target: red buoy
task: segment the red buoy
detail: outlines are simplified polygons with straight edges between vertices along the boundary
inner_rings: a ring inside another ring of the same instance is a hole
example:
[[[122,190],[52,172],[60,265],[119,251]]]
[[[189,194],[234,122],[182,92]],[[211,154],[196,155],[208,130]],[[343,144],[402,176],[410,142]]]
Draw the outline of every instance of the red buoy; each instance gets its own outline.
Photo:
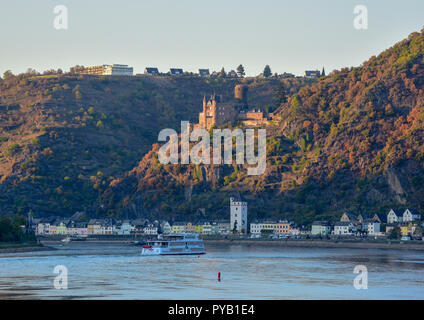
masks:
[[[220,283],[221,279],[221,274],[222,273],[218,272],[218,280]]]

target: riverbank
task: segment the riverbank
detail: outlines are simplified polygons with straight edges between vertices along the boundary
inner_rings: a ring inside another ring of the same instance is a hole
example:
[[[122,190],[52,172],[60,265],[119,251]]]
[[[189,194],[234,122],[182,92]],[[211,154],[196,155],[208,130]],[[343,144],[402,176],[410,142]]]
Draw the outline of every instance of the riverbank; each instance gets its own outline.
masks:
[[[9,243],[0,243],[0,254],[3,253],[11,253],[40,251],[44,251],[55,250],[55,248],[49,247],[42,244],[29,244]]]
[[[378,241],[374,242],[370,241],[354,241],[332,240],[256,240],[234,239],[228,239],[210,240],[204,239],[205,244],[217,245],[215,244],[236,245],[241,244],[245,245],[276,246],[290,247],[331,248],[347,248],[370,249],[388,249],[417,250],[424,251],[424,241],[411,242],[389,241]]]

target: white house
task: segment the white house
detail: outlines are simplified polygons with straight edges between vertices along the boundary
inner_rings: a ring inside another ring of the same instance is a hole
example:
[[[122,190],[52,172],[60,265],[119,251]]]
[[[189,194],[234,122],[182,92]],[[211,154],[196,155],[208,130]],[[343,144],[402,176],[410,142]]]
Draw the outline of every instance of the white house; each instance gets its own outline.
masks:
[[[387,215],[387,223],[389,224],[393,224],[402,222],[402,216],[398,216],[394,210],[392,208]]]
[[[352,235],[355,230],[353,223],[349,222],[339,222],[335,224],[334,231],[334,235]]]
[[[235,201],[234,198],[230,198],[230,230],[232,231],[234,230],[239,233],[247,233],[247,202],[239,201]]]
[[[157,235],[158,233],[158,228],[152,224],[149,224],[148,226],[144,228],[144,234],[147,235]]]
[[[166,221],[164,221],[161,225],[163,235],[164,234],[170,234],[172,229],[171,225]]]
[[[253,234],[261,234],[262,228],[262,223],[260,222],[254,222],[250,224],[250,233]]]
[[[416,220],[420,220],[420,215],[416,214],[414,214],[408,209],[407,208],[403,214],[403,217],[402,222],[412,222]]]
[[[317,221],[313,222],[311,230],[311,235],[314,236],[326,235],[330,234],[331,230],[331,228],[327,221]]]
[[[131,233],[131,225],[129,221],[130,220],[124,220],[121,226],[121,234],[124,235],[130,235]]]
[[[380,234],[380,228],[381,224],[377,221],[368,221],[367,224],[366,229],[369,235],[375,236]]]

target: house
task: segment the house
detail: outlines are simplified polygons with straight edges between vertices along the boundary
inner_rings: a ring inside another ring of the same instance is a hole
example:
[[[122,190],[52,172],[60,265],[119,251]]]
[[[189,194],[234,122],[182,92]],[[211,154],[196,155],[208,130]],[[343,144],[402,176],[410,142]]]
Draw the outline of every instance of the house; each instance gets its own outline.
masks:
[[[183,69],[177,68],[171,68],[170,70],[170,74],[173,75],[183,75],[184,71],[183,73]]]
[[[381,223],[377,221],[371,220],[367,222],[366,231],[367,229],[368,235],[370,235],[375,236],[380,234],[380,229]]]
[[[54,219],[50,218],[44,218],[40,220],[36,227],[35,233],[37,234],[35,235],[49,235],[50,233],[50,227],[51,223],[54,223]]]
[[[117,221],[113,224],[112,229],[113,234],[118,235],[122,234],[121,229],[122,223],[121,221]]]
[[[339,222],[335,224],[334,229],[334,235],[352,235],[356,230],[352,222]]]
[[[125,220],[122,222],[121,229],[121,234],[124,235],[130,235],[131,233],[131,224],[129,220]]]
[[[230,232],[230,222],[228,221],[218,221],[218,233],[221,235],[228,235]]]
[[[331,230],[331,228],[328,222],[326,221],[316,221],[312,223],[311,234],[313,236],[321,236],[330,234]]]
[[[400,226],[400,232],[402,236],[410,236],[414,234],[416,229],[417,229],[417,224],[410,222],[403,222]]]
[[[87,229],[88,235],[100,235],[101,233],[101,225],[102,221],[100,220],[94,219],[90,219],[88,223]]]
[[[278,234],[285,235],[289,235],[295,233],[296,233],[296,231],[293,225],[293,222],[290,222],[286,220],[282,221],[279,221],[275,226],[275,233]]]
[[[199,76],[202,77],[209,77],[210,75],[209,69],[199,69]]]
[[[75,226],[76,235],[83,236],[87,236],[88,234],[88,224],[85,222],[77,222],[76,221]]]
[[[162,233],[165,234],[170,234],[172,229],[170,225],[167,221],[163,221],[161,225]]]
[[[262,223],[258,221],[257,221],[250,223],[250,233],[253,234],[261,234],[262,228]]]
[[[147,225],[144,229],[144,234],[149,235],[157,235],[158,233],[158,229],[154,224],[151,224]]]
[[[411,211],[408,209],[407,208],[403,214],[402,222],[412,222],[418,220],[421,218],[419,214],[416,214]]]
[[[189,222],[188,221],[185,225],[184,230],[184,232],[189,233],[194,233],[195,231],[195,225],[193,223]]]
[[[227,77],[233,78],[237,78],[238,76],[236,72],[237,71],[232,70],[227,73]]]
[[[113,233],[113,225],[112,220],[106,219],[105,220],[101,222],[101,224],[100,231],[102,235],[112,235]]]
[[[353,214],[348,212],[345,212],[341,217],[340,222],[351,222],[353,224],[357,224],[359,222],[357,217]]]
[[[184,233],[185,229],[185,227],[186,223],[182,222],[175,222],[171,227],[171,233],[174,234],[180,234]]]
[[[236,201],[235,199],[231,197],[230,200],[230,225],[231,231],[239,233],[247,233],[247,202],[240,201]]]
[[[210,222],[204,222],[203,225],[202,230],[202,234],[206,235],[210,235],[213,234],[213,230],[212,225]]]
[[[159,71],[158,68],[154,67],[146,67],[144,71],[144,74],[149,75],[159,75]]]
[[[387,219],[386,219],[388,224],[393,224],[402,222],[402,218],[404,218],[400,215],[398,215],[394,209],[390,209],[389,213],[387,215]]]
[[[63,220],[56,220],[55,224],[56,230],[55,229],[55,234],[62,235],[66,235],[67,233],[67,226],[66,228],[67,221]]]
[[[311,71],[307,70],[306,72],[305,70],[305,77],[309,79],[315,79],[320,77],[321,75],[320,71],[319,70]]]
[[[203,232],[203,223],[198,223],[194,225],[194,232],[198,234],[202,234]]]

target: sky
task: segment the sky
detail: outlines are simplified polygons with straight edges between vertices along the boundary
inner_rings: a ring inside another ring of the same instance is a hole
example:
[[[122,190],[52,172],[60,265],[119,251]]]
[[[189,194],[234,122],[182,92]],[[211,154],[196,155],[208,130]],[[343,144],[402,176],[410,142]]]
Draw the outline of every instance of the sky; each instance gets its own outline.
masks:
[[[215,0],[38,0],[0,0],[0,74],[9,69],[16,74],[32,68],[38,71],[61,68],[65,71],[75,65],[127,64],[134,67],[134,73],[143,73],[145,66],[157,67],[164,73],[172,67],[179,67],[187,71],[197,72],[200,67],[218,71],[223,67],[228,71],[242,63],[249,77],[262,73],[265,65],[270,65],[272,72],[282,73],[286,72],[302,75],[305,71],[325,68],[327,72],[345,67],[358,66],[372,56],[377,54],[424,27],[424,0]],[[365,5],[368,10],[368,30],[358,30],[353,27],[355,5]],[[68,10],[68,30],[56,30],[53,25],[56,14],[52,11],[56,5],[64,5]]]

